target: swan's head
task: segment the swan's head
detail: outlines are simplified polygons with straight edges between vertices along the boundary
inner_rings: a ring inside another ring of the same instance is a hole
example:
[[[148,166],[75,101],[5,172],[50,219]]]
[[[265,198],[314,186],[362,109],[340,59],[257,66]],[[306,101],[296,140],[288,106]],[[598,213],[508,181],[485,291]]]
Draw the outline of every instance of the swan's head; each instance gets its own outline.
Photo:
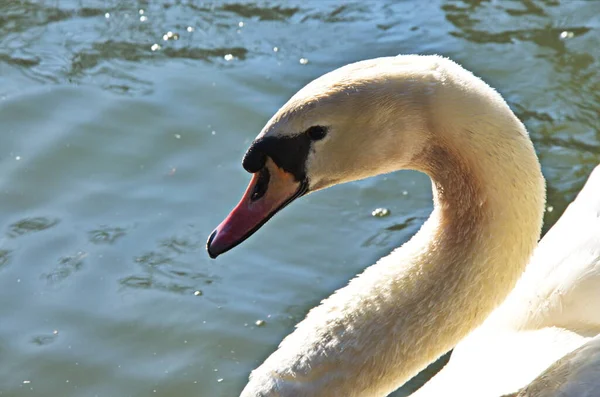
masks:
[[[431,87],[410,78],[399,79],[397,71],[393,74],[372,60],[347,66],[325,75],[310,83],[290,99],[271,119],[253,142],[244,157],[243,166],[253,177],[240,202],[210,236],[207,245],[208,254],[213,258],[237,245],[254,233],[278,211],[300,196],[330,186],[404,168],[410,168],[412,159],[420,152],[426,139],[421,103]]]

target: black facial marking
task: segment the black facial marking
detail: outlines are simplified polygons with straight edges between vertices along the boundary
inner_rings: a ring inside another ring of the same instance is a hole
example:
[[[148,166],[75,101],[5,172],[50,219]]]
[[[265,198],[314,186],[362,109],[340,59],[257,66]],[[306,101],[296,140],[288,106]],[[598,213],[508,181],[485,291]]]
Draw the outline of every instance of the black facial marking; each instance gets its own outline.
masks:
[[[270,157],[276,165],[285,171],[294,175],[296,181],[304,181],[306,178],[306,162],[311,144],[311,140],[307,134],[299,134],[292,137],[279,137],[271,136],[261,138],[253,142],[251,146],[245,154],[242,164],[247,171],[253,173],[257,172],[264,167],[266,156]]]
[[[243,159],[242,164],[244,169],[250,173],[255,173],[262,169],[265,165],[266,161],[266,155],[254,142],[246,153]]]

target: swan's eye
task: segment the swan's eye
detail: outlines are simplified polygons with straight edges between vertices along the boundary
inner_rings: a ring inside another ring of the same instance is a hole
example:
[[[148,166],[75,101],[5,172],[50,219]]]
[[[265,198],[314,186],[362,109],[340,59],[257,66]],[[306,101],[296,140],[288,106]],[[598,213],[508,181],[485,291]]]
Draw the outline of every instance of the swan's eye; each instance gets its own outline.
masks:
[[[267,168],[262,168],[259,174],[258,180],[256,184],[253,192],[251,196],[251,201],[255,201],[263,197],[267,190],[268,185],[270,180],[270,174]]]
[[[306,133],[311,140],[320,140],[324,138],[327,132],[327,128],[323,126],[312,126],[306,130]]]

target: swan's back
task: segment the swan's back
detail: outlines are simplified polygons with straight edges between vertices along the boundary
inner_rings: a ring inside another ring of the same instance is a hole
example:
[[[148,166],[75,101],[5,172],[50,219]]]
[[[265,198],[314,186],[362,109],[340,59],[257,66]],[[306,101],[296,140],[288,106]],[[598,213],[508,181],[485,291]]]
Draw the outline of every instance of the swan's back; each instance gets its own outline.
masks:
[[[600,336],[597,336],[581,347],[570,353],[565,356],[552,365],[524,389],[513,396],[518,397],[596,397],[599,393],[600,382],[598,380],[598,374],[600,374]]]
[[[520,311],[520,316],[515,316],[518,322],[514,325],[521,329],[534,329],[551,326],[563,328],[589,335],[594,335],[600,332],[600,311],[597,307],[600,303],[600,166],[597,166],[576,199],[570,204],[558,221],[543,238],[535,252],[522,280],[517,284],[517,290],[523,293],[520,300],[521,310],[514,307],[515,311]],[[528,305],[524,305],[522,297],[527,295],[529,290]]]

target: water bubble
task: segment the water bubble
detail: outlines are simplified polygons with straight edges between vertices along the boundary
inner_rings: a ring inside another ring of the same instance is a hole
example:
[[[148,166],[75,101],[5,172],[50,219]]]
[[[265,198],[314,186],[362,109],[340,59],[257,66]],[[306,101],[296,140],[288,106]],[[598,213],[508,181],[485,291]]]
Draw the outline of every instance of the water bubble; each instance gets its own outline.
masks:
[[[308,59],[306,58],[300,58],[299,61],[300,64],[304,65],[308,63]]]
[[[179,34],[171,31],[169,31],[162,36],[162,37],[164,41],[173,40],[178,40],[179,38]]]
[[[105,18],[108,19],[110,18],[110,12],[109,14],[108,12],[104,14]]]
[[[53,333],[54,335],[58,335],[59,331],[58,330],[54,330]]]
[[[221,383],[223,380],[223,378],[219,378],[218,380],[217,378],[217,382]]]
[[[15,159],[16,160],[18,161],[22,158],[20,156],[16,156]]]
[[[174,134],[174,137],[177,139],[181,139],[181,135],[179,134]]]
[[[265,325],[267,323],[263,320],[260,319],[255,322],[256,326],[261,327]]]
[[[407,194],[408,196],[408,191],[404,190],[403,192],[402,190],[402,195],[406,196]]]
[[[24,379],[23,384],[29,384],[32,382],[29,380],[25,380]]]
[[[143,15],[145,11],[142,9],[140,9],[139,12],[140,15]]]
[[[280,51],[279,50],[279,48],[277,47],[273,47],[273,51],[276,52]]]
[[[212,130],[214,131],[211,131],[212,136],[213,135],[216,135],[216,131]]]
[[[230,61],[234,59],[234,56],[231,54],[226,54],[224,57],[224,58],[226,61]]]
[[[238,24],[238,25],[240,28],[244,26],[244,22],[242,21],[241,20]]]
[[[574,32],[568,31],[564,31],[560,33],[560,37],[561,39],[565,39],[574,37]]]
[[[553,206],[549,205],[548,207],[547,205],[547,212],[553,212],[553,208],[554,210]]]
[[[139,18],[140,22],[144,22],[147,21],[147,17],[146,16],[142,16]]]
[[[190,26],[189,26],[186,28],[187,32],[193,32],[195,30],[194,27]]]
[[[176,33],[171,32],[173,31],[168,31],[167,33],[163,35],[163,40],[166,41],[170,39],[172,39],[177,40],[179,37],[180,36]]]
[[[151,48],[152,51],[157,51],[161,49],[161,46],[160,45],[155,43],[155,44],[152,45]]]
[[[389,209],[385,208],[378,208],[372,211],[372,216],[375,217],[384,217],[389,215],[390,213]]]
[[[194,296],[201,296],[203,295],[202,291],[198,290],[197,289],[194,293]]]

